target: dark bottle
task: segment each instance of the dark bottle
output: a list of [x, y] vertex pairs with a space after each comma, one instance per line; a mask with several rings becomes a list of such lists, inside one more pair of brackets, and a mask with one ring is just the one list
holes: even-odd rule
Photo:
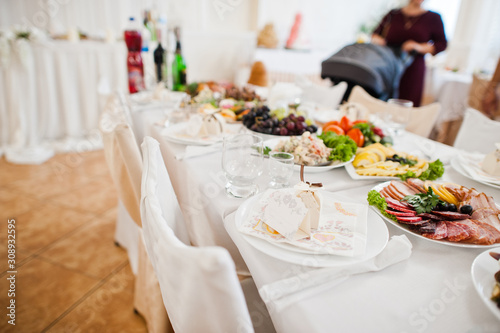
[[163, 78], [162, 76], [163, 74], [163, 70], [164, 56], [165, 52], [160, 41], [160, 39], [157, 47], [154, 51], [154, 61], [156, 70], [157, 82], [161, 82]]

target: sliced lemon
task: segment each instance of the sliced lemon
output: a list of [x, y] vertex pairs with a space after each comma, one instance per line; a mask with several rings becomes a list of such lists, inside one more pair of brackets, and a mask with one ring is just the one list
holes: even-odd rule
[[353, 161], [353, 166], [355, 167], [359, 167], [364, 166], [378, 162], [378, 156], [368, 151], [366, 151], [362, 153], [358, 155], [357, 155]]

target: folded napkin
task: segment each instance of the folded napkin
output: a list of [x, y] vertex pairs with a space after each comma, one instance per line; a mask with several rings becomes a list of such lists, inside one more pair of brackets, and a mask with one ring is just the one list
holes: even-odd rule
[[470, 153], [462, 152], [457, 156], [460, 162], [460, 166], [474, 179], [480, 181], [490, 183], [496, 185], [500, 185], [500, 178], [487, 173], [481, 168], [481, 164], [485, 158], [485, 154], [475, 153]]
[[405, 235], [401, 235], [392, 237], [383, 251], [376, 256], [366, 261], [357, 263], [347, 266], [331, 268], [326, 268], [314, 270], [268, 284], [259, 289], [260, 296], [268, 306], [272, 306], [273, 310], [278, 311], [303, 299], [313, 296], [331, 288], [346, 280], [351, 275], [382, 270], [387, 267], [404, 260], [408, 259], [411, 254], [412, 245]]
[[327, 254], [351, 257], [359, 256], [365, 254], [367, 227], [367, 215], [368, 205], [362, 204], [339, 202], [332, 193], [319, 190], [313, 190], [304, 183], [300, 183], [293, 189], [268, 190], [264, 192], [238, 227], [240, 232], [275, 243], [286, 243], [315, 254]]
[[179, 153], [175, 155], [175, 159], [180, 160], [182, 160], [188, 158], [201, 156], [217, 152], [221, 152], [222, 150], [222, 145], [220, 144], [213, 144], [215, 145], [205, 146], [186, 146], [186, 148], [184, 152]]

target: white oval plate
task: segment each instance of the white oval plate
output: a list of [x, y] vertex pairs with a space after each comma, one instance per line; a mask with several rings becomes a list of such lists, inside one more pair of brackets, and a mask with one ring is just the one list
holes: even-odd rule
[[500, 310], [495, 303], [490, 299], [495, 283], [494, 274], [500, 270], [500, 266], [497, 261], [489, 255], [489, 252], [500, 252], [500, 247], [490, 249], [483, 252], [476, 257], [472, 264], [471, 269], [472, 280], [475, 288], [480, 297], [491, 312], [500, 320]]
[[[316, 254], [289, 244], [269, 242], [263, 239], [244, 234], [241, 235], [254, 247], [264, 253], [272, 257], [288, 262], [300, 265], [315, 267], [338, 267], [364, 261], [374, 257], [380, 253], [385, 247], [388, 241], [389, 235], [387, 227], [383, 221], [378, 215], [371, 210], [368, 210], [367, 237], [366, 251], [364, 255], [355, 257], [347, 257], [335, 255], [323, 254]], [[245, 201], [238, 209], [235, 216], [235, 223], [238, 230], [248, 214], [259, 199], [259, 194]], [[336, 198], [333, 193], [325, 192], [328, 197], [339, 200], [345, 200], [345, 198]]]
[[464, 169], [458, 156], [455, 156], [450, 162], [451, 166], [459, 173], [467, 178], [468, 178], [482, 184], [493, 187], [493, 188], [500, 189], [500, 185], [477, 179], [470, 174]]
[[[377, 207], [371, 206], [372, 209], [381, 217], [386, 221], [412, 235], [419, 238], [432, 242], [439, 244], [457, 247], [468, 248], [490, 248], [499, 246], [499, 243], [489, 245], [485, 245], [471, 244], [456, 242], [452, 242], [444, 240], [436, 240], [428, 238], [423, 236], [417, 232], [410, 230], [409, 225], [399, 223], [388, 218], [381, 214]], [[379, 192], [391, 182], [386, 182], [379, 184], [372, 188], [372, 190], [377, 190], [375, 191]]]
[[[336, 161], [332, 161], [329, 165], [313, 166], [304, 166], [304, 173], [319, 173], [346, 166], [352, 163], [354, 156], [347, 162]], [[264, 147], [268, 147], [272, 149], [282, 140], [287, 140], [287, 137], [282, 138], [267, 140], [263, 142]], [[301, 166], [295, 163], [294, 168], [295, 170], [300, 171]]]

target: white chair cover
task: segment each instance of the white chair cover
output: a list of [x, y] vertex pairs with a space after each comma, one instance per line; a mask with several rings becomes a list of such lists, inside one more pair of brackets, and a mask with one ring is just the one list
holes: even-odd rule
[[487, 154], [494, 150], [495, 148], [494, 144], [500, 142], [500, 122], [492, 120], [487, 117], [479, 111], [472, 108], [467, 108], [463, 121], [454, 143], [454, 147], [472, 152], [478, 152]]
[[[157, 141], [149, 137], [145, 137], [142, 147], [144, 164], [142, 183], [141, 212], [146, 248], [159, 281], [165, 306], [175, 332], [254, 332], [244, 295], [235, 272], [235, 265], [226, 249], [219, 247], [191, 247], [179, 240], [172, 228], [177, 226], [176, 213], [178, 203], [172, 188], [165, 188], [168, 177]], [[169, 191], [170, 196], [162, 196]]]
[[349, 94], [348, 102], [363, 104], [371, 113], [380, 114], [390, 112], [411, 112], [410, 117], [410, 121], [405, 130], [424, 137], [429, 137], [441, 109], [440, 103], [434, 103], [420, 107], [414, 107], [409, 111], [405, 108], [395, 111], [394, 106], [388, 107], [387, 102], [377, 99], [370, 95], [360, 86], [355, 86], [352, 90], [350, 96]]
[[302, 90], [302, 99], [304, 103], [311, 102], [315, 104], [326, 108], [333, 109], [337, 108], [341, 101], [345, 93], [348, 86], [346, 82], [341, 82], [336, 85], [332, 86], [324, 86], [315, 84], [308, 79], [304, 76], [296, 76], [296, 83]]
[[165, 332], [171, 329], [167, 315], [161, 299], [161, 293], [159, 285], [146, 252], [145, 252], [141, 228], [142, 224], [139, 207], [142, 171], [142, 158], [134, 134], [127, 121], [128, 117], [123, 111], [123, 106], [113, 97], [109, 99], [100, 121], [100, 128], [103, 139], [106, 159], [118, 194], [119, 200], [115, 236], [115, 241], [127, 250], [129, 260], [132, 270], [136, 276], [134, 298], [134, 307], [145, 319], [149, 332]]

